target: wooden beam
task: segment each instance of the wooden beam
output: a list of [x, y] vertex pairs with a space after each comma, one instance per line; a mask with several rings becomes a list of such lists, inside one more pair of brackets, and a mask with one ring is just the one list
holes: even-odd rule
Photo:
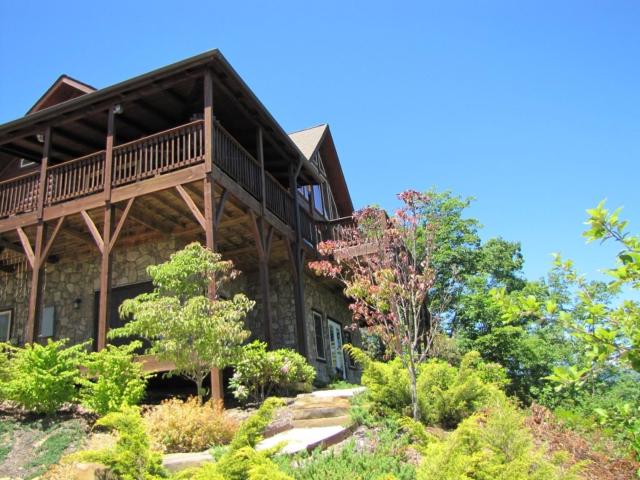
[[24, 254], [25, 253], [24, 249], [10, 241], [0, 236], [0, 254], [3, 248], [4, 249], [5, 249]]
[[83, 209], [80, 213], [86, 224], [100, 252], [100, 253], [104, 253], [105, 249], [104, 246], [105, 244], [103, 239], [95, 224], [91, 218]]
[[208, 227], [207, 222], [204, 215], [202, 214], [192, 198], [181, 185], [176, 185], [175, 188], [188, 207], [191, 212], [206, 233]]
[[43, 216], [44, 205], [45, 201], [47, 182], [47, 171], [51, 147], [51, 128], [47, 127], [44, 132], [44, 137], [43, 152], [40, 167], [40, 172], [37, 205], [37, 217], [41, 220]]
[[56, 238], [63, 224], [66, 217], [62, 217], [58, 219], [55, 227], [42, 251], [40, 261], [39, 259], [41, 265], [47, 257]]
[[204, 137], [205, 159], [205, 173], [209, 174], [212, 172], [213, 158], [213, 130], [214, 126], [213, 115], [213, 74], [211, 69], [206, 69], [204, 77]]
[[115, 104], [108, 109], [108, 118], [107, 133], [105, 145], [104, 181], [104, 186], [103, 193], [105, 202], [111, 202], [113, 154], [115, 129]]
[[126, 220], [135, 199], [135, 197], [128, 200], [125, 208], [120, 218], [114, 231], [111, 239], [109, 245], [109, 251], [112, 250], [116, 242]]
[[33, 270], [36, 265], [36, 258], [29, 239], [24, 231], [21, 227], [17, 227], [17, 232], [28, 261], [28, 262]]
[[216, 208], [216, 212], [214, 222], [214, 226], [216, 229], [218, 228], [223, 215], [224, 209], [228, 196], [228, 189], [223, 188]]
[[[36, 231], [35, 252], [32, 252], [32, 278], [29, 298], [29, 302], [27, 322], [25, 332], [25, 341], [32, 344], [35, 340], [36, 324], [38, 320], [42, 295], [42, 280], [40, 264], [39, 260], [42, 256], [42, 251], [46, 225], [41, 221], [37, 226]], [[22, 229], [18, 230], [20, 235]]]
[[98, 318], [97, 339], [97, 349], [102, 350], [106, 345], [106, 338], [108, 330], [108, 318], [110, 309], [111, 295], [112, 259], [110, 248], [113, 229], [114, 207], [108, 204], [104, 208], [104, 213], [103, 236], [105, 248], [102, 249], [102, 253], [100, 277], [100, 285]]

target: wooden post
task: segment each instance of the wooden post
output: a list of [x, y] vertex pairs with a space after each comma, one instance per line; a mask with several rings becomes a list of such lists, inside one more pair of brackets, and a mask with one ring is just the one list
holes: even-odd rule
[[[51, 145], [51, 127], [46, 127], [44, 133], [43, 150], [40, 171], [37, 205], [37, 213], [38, 223], [36, 228], [35, 251], [31, 252], [32, 279], [29, 300], [28, 315], [25, 336], [25, 342], [32, 343], [35, 341], [35, 335], [42, 302], [42, 289], [43, 285], [41, 273], [41, 267], [43, 262], [41, 260], [44, 243], [44, 238], [46, 231], [46, 227], [43, 221], [43, 213], [47, 188], [47, 171]], [[28, 240], [20, 228], [19, 233], [22, 233], [21, 238], [24, 247], [30, 246]], [[27, 250], [27, 256], [29, 256], [29, 251]]]
[[301, 355], [308, 358], [307, 339], [307, 328], [305, 316], [304, 269], [303, 262], [302, 237], [298, 194], [297, 189], [297, 181], [300, 170], [302, 166], [302, 158], [297, 166], [290, 165], [289, 176], [290, 189], [293, 200], [296, 237], [292, 248], [289, 248], [290, 259], [292, 263], [294, 296], [296, 320], [296, 329], [298, 344], [298, 350]]
[[106, 345], [106, 338], [108, 330], [108, 322], [110, 309], [111, 295], [112, 259], [110, 244], [113, 231], [113, 225], [114, 209], [111, 203], [111, 193], [114, 137], [115, 133], [115, 104], [109, 108], [105, 153], [104, 176], [104, 220], [102, 238], [100, 281], [97, 334], [97, 341], [96, 339], [97, 350], [102, 350]]
[[207, 69], [205, 73], [204, 80], [204, 137], [205, 159], [205, 173], [209, 175], [212, 171], [213, 157], [213, 77], [212, 70]]
[[249, 211], [251, 219], [251, 224], [258, 255], [259, 277], [261, 291], [263, 312], [264, 338], [270, 348], [273, 340], [272, 329], [272, 317], [270, 297], [269, 268], [269, 260], [274, 230], [272, 226], [267, 226], [264, 217], [257, 218], [253, 212]]
[[42, 220], [46, 194], [47, 194], [47, 171], [50, 152], [51, 140], [51, 127], [46, 127], [44, 134], [44, 139], [43, 152], [40, 170], [40, 174], [38, 198], [37, 209], [37, 216], [39, 221]]
[[[213, 176], [213, 148], [214, 142], [213, 133], [214, 129], [213, 106], [213, 74], [211, 70], [207, 69], [204, 76], [204, 132], [205, 166], [204, 193], [205, 227], [206, 247], [214, 251], [216, 250], [215, 227], [216, 223], [215, 200], [215, 182]], [[224, 389], [222, 373], [219, 369], [211, 369], [211, 398], [217, 400], [223, 400], [224, 396]], [[208, 295], [210, 299], [215, 299], [216, 295], [216, 283], [214, 278], [210, 283], [208, 289]]]
[[104, 220], [102, 240], [103, 240], [103, 245], [101, 261], [100, 282], [99, 307], [97, 339], [97, 349], [102, 350], [106, 345], [106, 337], [108, 330], [108, 321], [110, 309], [111, 295], [112, 259], [111, 250], [109, 247], [113, 230], [114, 207], [109, 204], [104, 207]]
[[42, 251], [46, 226], [41, 220], [36, 227], [35, 249], [31, 257], [32, 277], [29, 301], [29, 306], [25, 341], [32, 344], [35, 340], [35, 334], [40, 313], [42, 300], [42, 285], [43, 285], [41, 273], [41, 261]]

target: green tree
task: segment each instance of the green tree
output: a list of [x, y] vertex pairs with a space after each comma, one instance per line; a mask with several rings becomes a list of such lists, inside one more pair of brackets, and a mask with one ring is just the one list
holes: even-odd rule
[[[222, 299], [216, 294], [224, 284], [237, 275], [230, 261], [222, 261], [220, 255], [209, 250], [194, 242], [171, 256], [170, 261], [147, 268], [155, 288], [152, 293], [144, 294], [125, 301], [120, 308], [122, 318], [131, 316], [132, 320], [121, 328], [110, 331], [112, 337], [139, 336], [152, 342], [148, 352], [165, 361], [175, 363], [174, 373], [183, 375], [196, 383], [199, 397], [204, 395], [203, 382], [212, 368], [221, 369], [233, 363], [241, 353], [241, 344], [251, 333], [244, 329], [244, 319], [255, 303], [242, 294], [236, 294], [232, 299]], [[215, 283], [215, 289], [209, 287]]]

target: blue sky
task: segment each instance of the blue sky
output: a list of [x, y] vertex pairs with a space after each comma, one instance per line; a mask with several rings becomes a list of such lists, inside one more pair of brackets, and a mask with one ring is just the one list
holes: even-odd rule
[[548, 270], [551, 252], [561, 251], [591, 275], [610, 264], [615, 247], [586, 246], [581, 236], [586, 209], [606, 197], [610, 206], [624, 206], [633, 230], [640, 231], [639, 154], [640, 150], [640, 2], [633, 0], [603, 1], [331, 2], [271, 1], [239, 2], [108, 2], [38, 2], [0, 2], [0, 123], [19, 117], [62, 72], [100, 88], [213, 48], [219, 48], [288, 132], [324, 122], [330, 123], [355, 205], [377, 203], [392, 209], [396, 193], [409, 187], [421, 190], [434, 186], [477, 198], [470, 214], [482, 220], [484, 237], [498, 236], [522, 242], [528, 277], [538, 278]]

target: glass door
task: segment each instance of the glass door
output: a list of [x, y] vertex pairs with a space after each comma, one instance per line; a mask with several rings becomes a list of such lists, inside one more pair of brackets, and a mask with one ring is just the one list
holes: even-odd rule
[[342, 346], [343, 348], [342, 328], [340, 324], [330, 319], [328, 321], [330, 341], [331, 358], [336, 375], [343, 379], [346, 379], [346, 371], [343, 351]]

